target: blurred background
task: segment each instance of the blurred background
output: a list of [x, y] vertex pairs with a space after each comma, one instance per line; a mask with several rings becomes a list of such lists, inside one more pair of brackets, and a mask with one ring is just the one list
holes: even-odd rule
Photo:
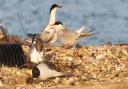
[[88, 28], [93, 27], [94, 27], [96, 31], [94, 32], [98, 33], [98, 34], [92, 37], [86, 38], [82, 38], [80, 41], [81, 44], [86, 45], [93, 45], [102, 44], [108, 42], [112, 42], [113, 44], [118, 43], [128, 43], [128, 0], [0, 0], [0, 18], [3, 17], [3, 21], [4, 25], [6, 23], [9, 33], [13, 35], [18, 35], [22, 37], [24, 37], [25, 36], [21, 26], [18, 18], [17, 13], [19, 13], [26, 32], [29, 33], [39, 33], [45, 26], [48, 22], [49, 16], [49, 10], [50, 6], [54, 3], [58, 3], [64, 7], [60, 9], [57, 14], [57, 20], [59, 20], [63, 22], [65, 26], [74, 30], [76, 30], [82, 26], [85, 25], [87, 29], [85, 30], [89, 31], [90, 29]]

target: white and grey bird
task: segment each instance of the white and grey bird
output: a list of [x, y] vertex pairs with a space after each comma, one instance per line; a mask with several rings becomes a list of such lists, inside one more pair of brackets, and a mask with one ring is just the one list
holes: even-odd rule
[[43, 80], [53, 77], [64, 75], [60, 72], [58, 72], [55, 70], [50, 69], [46, 64], [42, 62], [42, 63], [39, 64], [35, 67], [33, 67], [32, 72], [32, 76], [36, 78], [38, 78], [38, 77], [42, 79]]
[[43, 43], [54, 43], [56, 41], [57, 37], [54, 33], [56, 32], [54, 28], [54, 26], [56, 19], [56, 13], [58, 9], [59, 8], [63, 7], [56, 4], [53, 4], [50, 9], [50, 14], [49, 21], [47, 25], [42, 31], [40, 34], [40, 39], [41, 39]]
[[63, 46], [70, 46], [68, 47], [73, 46], [76, 44], [78, 44], [78, 40], [83, 37], [86, 37], [94, 35], [84, 31], [85, 27], [84, 26], [77, 30], [78, 31], [73, 31], [65, 27], [64, 26], [62, 23], [63, 22], [57, 21], [55, 24], [55, 28], [57, 32], [57, 36], [58, 40], [62, 43]]
[[30, 58], [30, 62], [38, 64], [39, 63], [43, 61], [44, 61], [43, 54], [44, 56], [43, 50], [42, 52], [43, 47], [41, 39], [36, 39], [36, 41], [32, 43], [32, 45], [29, 51]]

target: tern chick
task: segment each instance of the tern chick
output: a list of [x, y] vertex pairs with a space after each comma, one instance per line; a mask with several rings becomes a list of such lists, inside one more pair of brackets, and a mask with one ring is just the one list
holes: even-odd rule
[[50, 78], [50, 77], [54, 77], [64, 75], [60, 72], [58, 72], [55, 70], [50, 69], [46, 64], [42, 62], [43, 63], [38, 64], [37, 67], [33, 67], [32, 72], [32, 76], [36, 78], [38, 78], [38, 77], [44, 80]]
[[58, 40], [62, 43], [63, 46], [70, 46], [68, 47], [72, 46], [71, 47], [75, 45], [76, 44], [78, 44], [78, 40], [83, 37], [91, 36], [94, 35], [87, 32], [82, 31], [86, 28], [84, 26], [79, 29], [76, 31], [72, 31], [67, 28], [65, 28], [63, 24], [61, 23], [63, 22], [57, 21], [55, 24], [55, 28], [57, 32], [57, 36]]
[[58, 36], [54, 35], [55, 31], [54, 26], [56, 18], [56, 13], [58, 9], [59, 8], [63, 7], [56, 4], [53, 4], [50, 9], [50, 16], [48, 24], [42, 31], [40, 35], [40, 39], [41, 39], [43, 43], [54, 43], [56, 41], [57, 37]]

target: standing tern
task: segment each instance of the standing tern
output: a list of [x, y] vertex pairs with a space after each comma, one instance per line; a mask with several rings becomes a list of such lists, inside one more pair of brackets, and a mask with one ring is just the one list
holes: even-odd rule
[[56, 4], [53, 4], [50, 9], [50, 16], [48, 24], [43, 30], [40, 35], [41, 36], [39, 36], [43, 43], [54, 43], [56, 41], [57, 37], [55, 34], [56, 32], [54, 28], [54, 26], [56, 18], [56, 13], [58, 9], [59, 8], [63, 7]]
[[38, 64], [39, 63], [43, 61], [44, 61], [43, 54], [44, 56], [43, 50], [42, 52], [43, 47], [41, 39], [37, 38], [39, 39], [36, 39], [36, 42], [32, 44], [32, 45], [29, 51], [30, 58], [30, 62]]

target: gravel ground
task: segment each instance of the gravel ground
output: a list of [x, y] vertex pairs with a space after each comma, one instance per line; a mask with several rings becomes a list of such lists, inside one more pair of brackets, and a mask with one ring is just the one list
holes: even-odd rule
[[[114, 89], [112, 88], [117, 89], [115, 86], [119, 84], [114, 82], [122, 82], [122, 84], [126, 84], [126, 87], [128, 87], [127, 83], [123, 82], [128, 80], [128, 45], [126, 44], [119, 45], [103, 44], [105, 45], [93, 46], [82, 46], [79, 48], [72, 48], [68, 49], [60, 47], [57, 47], [47, 46], [43, 49], [46, 61], [50, 68], [54, 69], [63, 73], [65, 75], [60, 77], [52, 78], [46, 80], [42, 80], [38, 78], [32, 78], [30, 73], [31, 69], [26, 68], [20, 69], [13, 67], [10, 68], [5, 66], [0, 67], [0, 87], [16, 89], [23, 89], [21, 88], [28, 89], [38, 89], [42, 88], [46, 89], [50, 88], [52, 89], [64, 87], [64, 89], [75, 88], [79, 89], [83, 88], [85, 89], [85, 86], [87, 89], [90, 87], [94, 89], [95, 85], [98, 89], [99, 86], [101, 89], [105, 89], [106, 88], [102, 88], [107, 84], [109, 85], [107, 89]], [[22, 48], [23, 47], [25, 54], [27, 54], [29, 48], [23, 44]], [[122, 85], [119, 85], [122, 89]]]

